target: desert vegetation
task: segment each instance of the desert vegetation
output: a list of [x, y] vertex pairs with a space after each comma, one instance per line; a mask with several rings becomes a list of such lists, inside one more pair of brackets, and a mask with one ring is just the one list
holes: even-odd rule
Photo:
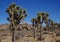
[[[23, 23], [20, 22], [25, 20], [24, 19], [27, 17], [27, 13], [26, 10], [22, 8], [19, 6], [18, 6], [14, 3], [13, 3], [10, 5], [9, 6], [6, 11], [8, 13], [9, 17], [7, 19], [10, 23], [11, 24], [6, 24], [0, 25], [0, 42], [60, 42], [60, 23], [56, 23], [56, 22], [49, 18], [49, 13], [47, 12], [38, 12], [36, 17], [31, 19], [31, 23], [33, 24]], [[43, 26], [44, 22], [46, 26]]]

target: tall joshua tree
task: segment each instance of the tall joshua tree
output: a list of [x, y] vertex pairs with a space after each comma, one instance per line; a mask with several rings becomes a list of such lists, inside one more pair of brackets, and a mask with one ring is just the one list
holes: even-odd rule
[[33, 23], [33, 27], [35, 27], [34, 30], [34, 40], [35, 38], [35, 29], [37, 26], [37, 35], [38, 37], [38, 33], [39, 21], [39, 17], [35, 18], [32, 18], [31, 22]]
[[[31, 22], [32, 22], [33, 27], [35, 27], [35, 22], [35, 18], [32, 18]], [[35, 28], [34, 29], [34, 40], [35, 38]]]
[[40, 17], [39, 16], [35, 19], [35, 23], [37, 28], [37, 37], [38, 35], [39, 27], [40, 21]]
[[9, 17], [7, 19], [10, 23], [10, 27], [8, 28], [11, 28], [12, 34], [12, 42], [16, 42], [13, 40], [15, 39], [14, 36], [15, 27], [16, 29], [17, 27], [22, 19], [23, 19], [27, 16], [26, 11], [26, 10], [21, 9], [18, 5], [17, 7], [15, 3], [14, 3], [12, 4], [7, 8], [6, 12], [8, 13]]
[[41, 42], [42, 38], [42, 34], [41, 29], [42, 31], [42, 26], [43, 22], [47, 19], [48, 15], [46, 12], [39, 12], [37, 15], [38, 22], [40, 26], [40, 37], [39, 38]]
[[37, 16], [38, 22], [40, 26], [40, 37], [38, 38], [41, 42], [42, 38], [42, 32], [41, 34], [42, 27], [43, 19], [42, 18], [44, 15], [44, 13], [38, 13]]

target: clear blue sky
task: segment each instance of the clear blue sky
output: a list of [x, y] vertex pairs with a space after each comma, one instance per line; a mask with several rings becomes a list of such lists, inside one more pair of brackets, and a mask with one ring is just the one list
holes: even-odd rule
[[8, 15], [6, 12], [6, 9], [9, 5], [10, 4], [14, 2], [16, 2], [16, 4], [21, 6], [22, 8], [26, 9], [26, 10], [28, 14], [29, 15], [25, 18], [24, 22], [25, 21], [29, 23], [31, 23], [31, 18], [36, 17], [38, 11], [39, 12], [48, 12], [50, 16], [48, 17], [50, 18], [56, 22], [60, 22], [60, 0], [0, 0], [0, 24], [10, 23], [5, 19], [9, 16]]

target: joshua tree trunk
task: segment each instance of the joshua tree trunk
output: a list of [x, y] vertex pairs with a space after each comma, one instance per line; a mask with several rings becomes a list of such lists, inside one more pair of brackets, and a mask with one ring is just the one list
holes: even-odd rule
[[34, 32], [34, 40], [35, 38], [35, 27], [33, 22]]
[[12, 32], [12, 42], [15, 42], [14, 34], [15, 30], [13, 27]]
[[34, 29], [34, 40], [35, 38], [35, 27]]
[[37, 23], [37, 37], [38, 35], [38, 27], [39, 27]]
[[48, 33], [48, 28], [49, 24], [47, 22], [46, 27], [47, 27], [47, 31]]
[[42, 24], [40, 24], [40, 42], [42, 39]]

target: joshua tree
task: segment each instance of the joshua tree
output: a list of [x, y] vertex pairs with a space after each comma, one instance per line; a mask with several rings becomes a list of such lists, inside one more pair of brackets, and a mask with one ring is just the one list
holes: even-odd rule
[[12, 42], [16, 42], [14, 40], [14, 32], [16, 27], [17, 29], [17, 27], [22, 19], [23, 19], [27, 16], [26, 11], [22, 9], [18, 6], [17, 7], [15, 3], [11, 4], [7, 9], [6, 12], [8, 13], [9, 17], [7, 19], [10, 23], [10, 27], [8, 28], [11, 28], [12, 34]]
[[38, 16], [35, 20], [35, 27], [37, 27], [37, 35], [38, 37], [39, 25], [40, 23], [38, 18], [39, 18]]
[[[33, 27], [35, 27], [35, 22], [35, 18], [32, 18], [31, 22], [32, 22]], [[34, 29], [34, 40], [35, 38], [35, 28]]]
[[34, 39], [35, 37], [35, 29], [37, 26], [37, 35], [38, 37], [38, 33], [39, 21], [39, 17], [35, 18], [32, 18], [31, 22], [34, 24], [32, 24], [34, 28], [35, 26], [34, 31]]
[[43, 13], [38, 13], [37, 16], [37, 20], [39, 21], [37, 21], [40, 26], [40, 37], [38, 38], [41, 42], [42, 38], [41, 32], [42, 24], [43, 23], [42, 16], [45, 14]]
[[42, 39], [42, 33], [41, 32], [42, 28], [42, 24], [47, 18], [48, 17], [48, 13], [46, 12], [41, 12], [37, 14], [37, 20], [39, 21], [37, 21], [40, 26], [40, 37], [39, 38], [41, 42]]

